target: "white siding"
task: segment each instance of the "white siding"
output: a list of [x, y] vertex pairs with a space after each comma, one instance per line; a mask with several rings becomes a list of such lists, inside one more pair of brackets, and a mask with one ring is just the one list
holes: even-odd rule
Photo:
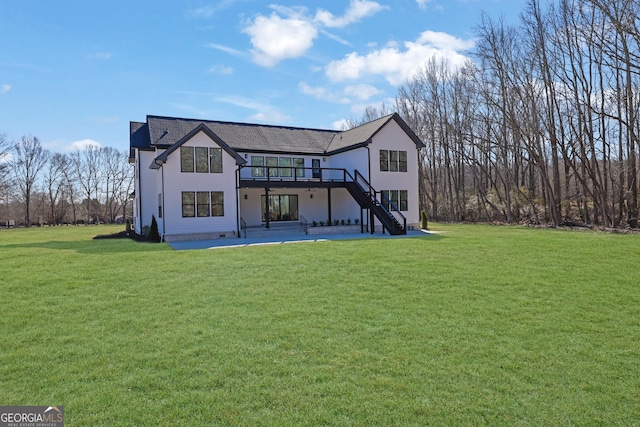
[[[169, 155], [167, 162], [163, 165], [164, 173], [164, 229], [159, 230], [167, 235], [201, 233], [230, 233], [237, 230], [236, 167], [235, 159], [226, 152], [222, 150], [223, 168], [223, 173], [182, 173], [180, 169], [180, 148]], [[182, 191], [224, 191], [224, 217], [182, 217]], [[204, 133], [200, 132], [182, 146], [219, 148], [219, 146]]]
[[[386, 190], [408, 190], [408, 211], [402, 212], [407, 220], [407, 225], [417, 225], [419, 221], [418, 167], [418, 155], [417, 148], [415, 144], [395, 121], [391, 121], [382, 129], [376, 134], [370, 146], [371, 160], [371, 178], [370, 183], [377, 191]], [[382, 149], [403, 151], [407, 151], [407, 172], [396, 172], [380, 171], [379, 160], [379, 151]]]
[[369, 163], [369, 150], [365, 147], [360, 148], [331, 156], [328, 160], [331, 166], [329, 167], [346, 169], [354, 177], [354, 170], [358, 170], [364, 177], [368, 179]]
[[157, 204], [158, 184], [160, 175], [158, 171], [148, 168], [157, 154], [152, 151], [138, 151], [138, 155], [136, 167], [139, 167], [139, 179], [136, 179], [136, 186], [135, 190], [136, 196], [139, 200], [141, 210], [138, 214], [139, 216], [136, 222], [136, 232], [141, 233], [143, 227], [150, 226], [153, 214], [158, 220]]

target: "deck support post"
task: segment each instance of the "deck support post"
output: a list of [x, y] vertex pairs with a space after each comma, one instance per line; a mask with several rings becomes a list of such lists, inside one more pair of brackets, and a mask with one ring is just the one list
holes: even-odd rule
[[269, 192], [269, 188], [265, 186], [265, 228], [268, 229], [270, 228], [270, 213]]
[[328, 226], [332, 224], [332, 215], [331, 210], [332, 212], [331, 195], [331, 188], [329, 187], [327, 188], [328, 194], [328, 221], [329, 223], [327, 224]]

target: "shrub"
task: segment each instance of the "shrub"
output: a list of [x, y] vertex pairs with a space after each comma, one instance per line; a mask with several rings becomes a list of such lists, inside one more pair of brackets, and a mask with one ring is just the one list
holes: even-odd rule
[[314, 227], [318, 226], [318, 224], [315, 220], [313, 221], [312, 222], [312, 227]]
[[152, 219], [148, 237], [150, 241], [155, 242], [160, 242], [161, 240], [158, 230], [158, 225], [154, 215], [152, 215]]
[[428, 230], [428, 224], [426, 211], [423, 209], [420, 214], [420, 228], [423, 229]]

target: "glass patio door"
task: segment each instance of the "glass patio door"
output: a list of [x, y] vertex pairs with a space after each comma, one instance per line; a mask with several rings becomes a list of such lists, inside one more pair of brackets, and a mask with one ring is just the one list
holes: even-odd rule
[[[269, 221], [298, 221], [298, 195], [269, 195]], [[266, 222], [266, 211], [265, 196], [262, 194], [262, 221]]]

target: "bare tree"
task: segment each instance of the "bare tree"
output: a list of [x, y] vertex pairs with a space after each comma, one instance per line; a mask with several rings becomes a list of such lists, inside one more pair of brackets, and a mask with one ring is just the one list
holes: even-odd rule
[[50, 219], [52, 224], [56, 225], [63, 220], [66, 211], [64, 200], [66, 182], [65, 177], [65, 170], [69, 165], [69, 160], [64, 154], [56, 153], [50, 157], [47, 168], [45, 170], [44, 180], [44, 185], [48, 198]]
[[31, 225], [30, 207], [32, 194], [34, 191], [38, 176], [48, 161], [49, 156], [49, 152], [43, 148], [38, 138], [31, 136], [23, 136], [20, 142], [14, 143], [15, 157], [11, 163], [15, 182], [18, 188], [24, 205], [25, 221], [25, 226], [28, 227]]

